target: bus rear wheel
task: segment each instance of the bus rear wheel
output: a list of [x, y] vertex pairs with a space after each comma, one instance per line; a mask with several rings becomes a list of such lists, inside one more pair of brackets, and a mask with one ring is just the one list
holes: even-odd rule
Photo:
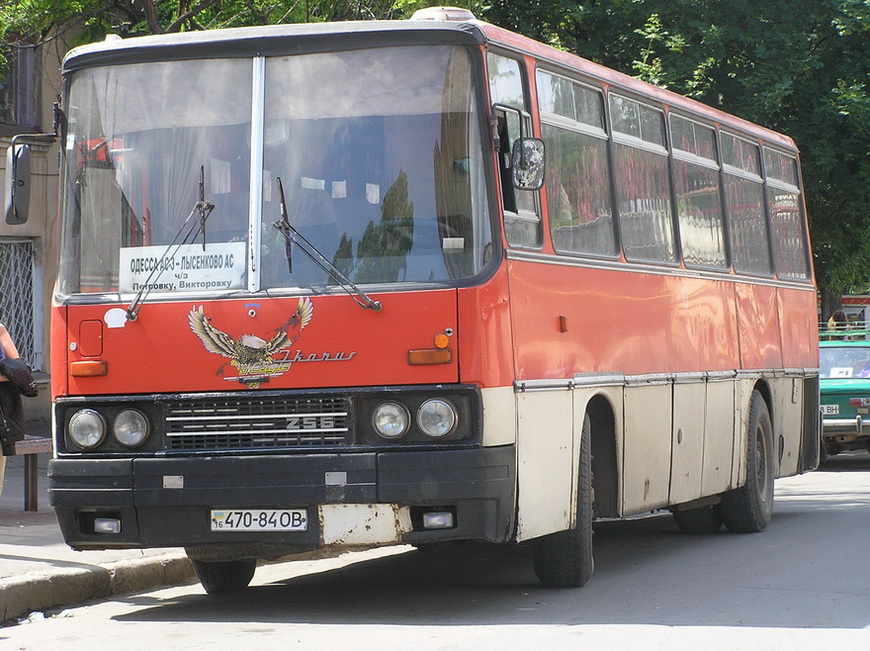
[[593, 573], [592, 536], [593, 509], [591, 455], [591, 423], [587, 414], [582, 427], [578, 478], [577, 508], [575, 526], [571, 529], [558, 532], [534, 540], [534, 569], [537, 577], [546, 587], [581, 587], [587, 582]]
[[241, 591], [248, 586], [255, 572], [256, 566], [256, 560], [249, 559], [228, 561], [205, 561], [192, 559], [193, 568], [205, 591], [210, 594]]
[[722, 518], [728, 530], [737, 533], [752, 533], [762, 531], [770, 521], [773, 507], [775, 466], [772, 423], [766, 402], [758, 391], [754, 391], [750, 400], [746, 462], [747, 472], [747, 482], [741, 487], [723, 494], [720, 507]]

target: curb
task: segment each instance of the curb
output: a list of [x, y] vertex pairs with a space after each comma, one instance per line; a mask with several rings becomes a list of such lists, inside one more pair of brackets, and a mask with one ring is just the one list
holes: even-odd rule
[[30, 573], [0, 581], [0, 622], [9, 622], [34, 612], [57, 607], [75, 606], [93, 600], [115, 595], [142, 591], [166, 585], [175, 585], [187, 582], [195, 576], [191, 562], [184, 554], [171, 554], [132, 560], [116, 561], [86, 568], [58, 569], [47, 572]]

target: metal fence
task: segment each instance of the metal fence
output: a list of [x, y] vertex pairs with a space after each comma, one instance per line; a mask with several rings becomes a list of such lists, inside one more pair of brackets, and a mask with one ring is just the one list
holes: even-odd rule
[[8, 329], [22, 358], [36, 370], [37, 358], [35, 342], [34, 299], [34, 246], [31, 240], [0, 240], [0, 322]]

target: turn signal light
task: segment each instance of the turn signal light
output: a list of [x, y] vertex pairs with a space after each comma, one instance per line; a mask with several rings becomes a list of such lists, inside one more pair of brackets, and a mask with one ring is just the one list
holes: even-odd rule
[[70, 363], [70, 375], [76, 377], [102, 376], [107, 374], [107, 365], [105, 361], [86, 360], [84, 361], [75, 361]]
[[427, 365], [448, 364], [452, 362], [452, 350], [449, 348], [436, 348], [432, 349], [417, 349], [408, 351], [408, 361], [409, 365]]

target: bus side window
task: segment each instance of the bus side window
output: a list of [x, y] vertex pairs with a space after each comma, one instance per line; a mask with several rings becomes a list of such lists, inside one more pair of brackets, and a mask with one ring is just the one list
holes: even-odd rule
[[541, 246], [541, 222], [537, 191], [519, 190], [512, 185], [511, 153], [514, 142], [520, 137], [520, 119], [524, 120], [522, 132], [532, 134], [530, 119], [519, 114], [527, 112], [522, 72], [518, 60], [491, 53], [487, 58], [489, 71], [489, 83], [492, 103], [517, 108], [519, 112], [496, 110], [496, 133], [498, 140], [498, 163], [503, 204], [505, 233], [509, 244], [513, 246], [536, 247]]

